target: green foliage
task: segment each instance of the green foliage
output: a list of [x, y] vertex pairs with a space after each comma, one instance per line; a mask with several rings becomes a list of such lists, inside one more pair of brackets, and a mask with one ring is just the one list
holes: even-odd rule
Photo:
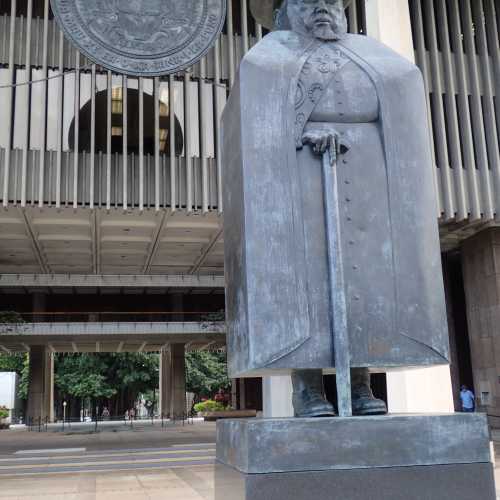
[[226, 357], [224, 353], [215, 353], [203, 351], [186, 353], [186, 382], [187, 390], [196, 394], [199, 398], [204, 397], [210, 397], [216, 393], [221, 388], [225, 390], [232, 386], [227, 374], [227, 368]]
[[139, 395], [155, 388], [158, 384], [158, 355], [122, 353], [118, 354], [84, 354], [56, 357], [55, 382], [62, 395], [66, 397], [84, 398], [90, 398], [94, 399], [103, 398], [109, 399], [118, 394], [126, 391], [132, 401]]
[[71, 396], [78, 398], [98, 398], [103, 397], [108, 398], [113, 396], [117, 391], [107, 382], [105, 374], [107, 371], [107, 367], [100, 356], [95, 356], [82, 354], [75, 356], [61, 356], [56, 359], [55, 382], [62, 395], [66, 397]]
[[15, 372], [22, 376], [24, 365], [27, 358], [26, 354], [13, 354], [9, 355], [5, 354], [0, 354], [0, 371], [5, 372]]
[[103, 359], [106, 363], [108, 367], [108, 373], [107, 375], [109, 383], [118, 390], [125, 389], [136, 395], [141, 394], [158, 387], [159, 375], [159, 360], [158, 355], [141, 353], [125, 353], [121, 354], [108, 354], [103, 356]]
[[211, 400], [207, 400], [201, 402], [194, 405], [194, 409], [197, 413], [210, 412], [219, 411], [223, 411], [227, 408], [221, 403]]
[[22, 317], [19, 313], [12, 311], [0, 311], [0, 334], [4, 333], [13, 332], [18, 332], [22, 331], [23, 324], [25, 323]]
[[9, 411], [6, 407], [2, 406], [0, 406], [0, 420], [4, 419], [8, 417], [10, 412]]
[[20, 375], [20, 379], [18, 389], [18, 394], [19, 398], [23, 400], [28, 400], [29, 372], [29, 359], [28, 355], [23, 355], [24, 357], [22, 368]]

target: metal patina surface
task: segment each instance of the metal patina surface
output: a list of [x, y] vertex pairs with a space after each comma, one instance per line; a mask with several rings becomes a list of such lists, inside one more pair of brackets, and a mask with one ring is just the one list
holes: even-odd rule
[[[287, 373], [295, 369], [334, 369], [340, 360], [347, 376], [347, 361], [352, 368], [388, 369], [448, 364], [449, 348], [438, 232], [435, 214], [436, 205], [424, 86], [417, 66], [368, 36], [346, 34], [342, 2], [318, 2], [295, 0], [282, 9], [281, 20], [286, 12], [291, 27], [270, 33], [244, 56], [222, 120], [225, 219], [224, 224], [229, 370], [232, 377]], [[337, 189], [334, 197], [337, 213], [325, 217], [325, 206], [334, 182], [322, 179], [322, 148], [333, 136], [345, 147], [336, 160]], [[325, 16], [331, 8], [331, 33], [309, 27], [314, 15]], [[335, 35], [335, 29], [339, 38], [325, 39], [320, 36]], [[343, 300], [330, 301], [334, 294]]]
[[227, 0], [124, 0], [51, 0], [52, 9], [56, 18], [67, 37], [86, 55], [95, 62], [111, 70], [121, 73], [139, 76], [153, 76], [173, 73], [191, 66], [203, 57], [213, 44], [220, 33], [224, 23]]
[[307, 471], [364, 469], [374, 467], [392, 467], [425, 466], [466, 463], [489, 463], [491, 459], [489, 443], [489, 433], [486, 415], [457, 413], [453, 414], [371, 416], [364, 417], [307, 419], [298, 418], [276, 419], [249, 419], [217, 421], [217, 460], [243, 473], [259, 474]]
[[416, 415], [352, 418], [301, 419], [259, 419], [232, 421], [218, 421], [217, 426], [217, 457], [215, 479], [215, 500], [307, 500], [314, 499], [371, 500], [440, 500], [445, 498], [495, 500], [495, 489], [489, 442], [489, 434], [486, 416], [479, 414], [445, 414], [439, 415]]

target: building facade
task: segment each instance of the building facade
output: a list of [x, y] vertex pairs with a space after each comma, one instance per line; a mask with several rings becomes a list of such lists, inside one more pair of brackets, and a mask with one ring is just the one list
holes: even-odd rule
[[[163, 411], [182, 408], [183, 349], [223, 347], [225, 338], [218, 325], [204, 325], [204, 315], [223, 309], [223, 208], [220, 188], [223, 178], [219, 149], [219, 120], [237, 71], [239, 60], [266, 33], [253, 19], [246, 0], [228, 1], [228, 16], [222, 35], [204, 59], [191, 69], [165, 78], [131, 78], [109, 72], [87, 60], [64, 38], [51, 13], [49, 0], [3, 0], [0, 4], [0, 180], [0, 287], [3, 309], [16, 309], [29, 319], [23, 335], [0, 336], [0, 349], [5, 352], [32, 351], [33, 380], [30, 414], [50, 416], [50, 360], [52, 352], [162, 351]], [[496, 0], [356, 0], [348, 9], [349, 31], [374, 36], [416, 61], [423, 73], [426, 84], [437, 197], [436, 213], [440, 226], [452, 353], [451, 377], [455, 396], [462, 382], [474, 387], [482, 407], [490, 414], [493, 424], [500, 413], [500, 230], [497, 221], [500, 205], [500, 58], [499, 39], [500, 3]], [[433, 377], [419, 373], [387, 375], [389, 402], [393, 409], [416, 408], [408, 400], [421, 389], [430, 404]], [[264, 403], [271, 401], [274, 387], [278, 390], [283, 381], [265, 380]], [[440, 372], [445, 390], [449, 392], [446, 369]]]

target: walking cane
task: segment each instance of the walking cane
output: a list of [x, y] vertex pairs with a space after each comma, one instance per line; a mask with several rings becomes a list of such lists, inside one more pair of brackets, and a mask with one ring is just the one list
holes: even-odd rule
[[328, 260], [329, 280], [330, 324], [331, 324], [336, 372], [336, 381], [338, 405], [338, 413], [340, 417], [352, 417], [351, 392], [350, 359], [349, 337], [347, 327], [347, 309], [340, 234], [340, 220], [337, 169], [337, 158], [340, 151], [337, 139], [332, 137], [329, 146], [322, 156], [322, 168], [324, 203], [325, 224]]

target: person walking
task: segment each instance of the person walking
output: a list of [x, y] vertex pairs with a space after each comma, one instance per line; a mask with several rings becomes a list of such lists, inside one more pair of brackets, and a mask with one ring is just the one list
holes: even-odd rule
[[462, 385], [461, 388], [460, 397], [462, 404], [462, 412], [475, 412], [475, 398], [474, 394], [466, 385]]

